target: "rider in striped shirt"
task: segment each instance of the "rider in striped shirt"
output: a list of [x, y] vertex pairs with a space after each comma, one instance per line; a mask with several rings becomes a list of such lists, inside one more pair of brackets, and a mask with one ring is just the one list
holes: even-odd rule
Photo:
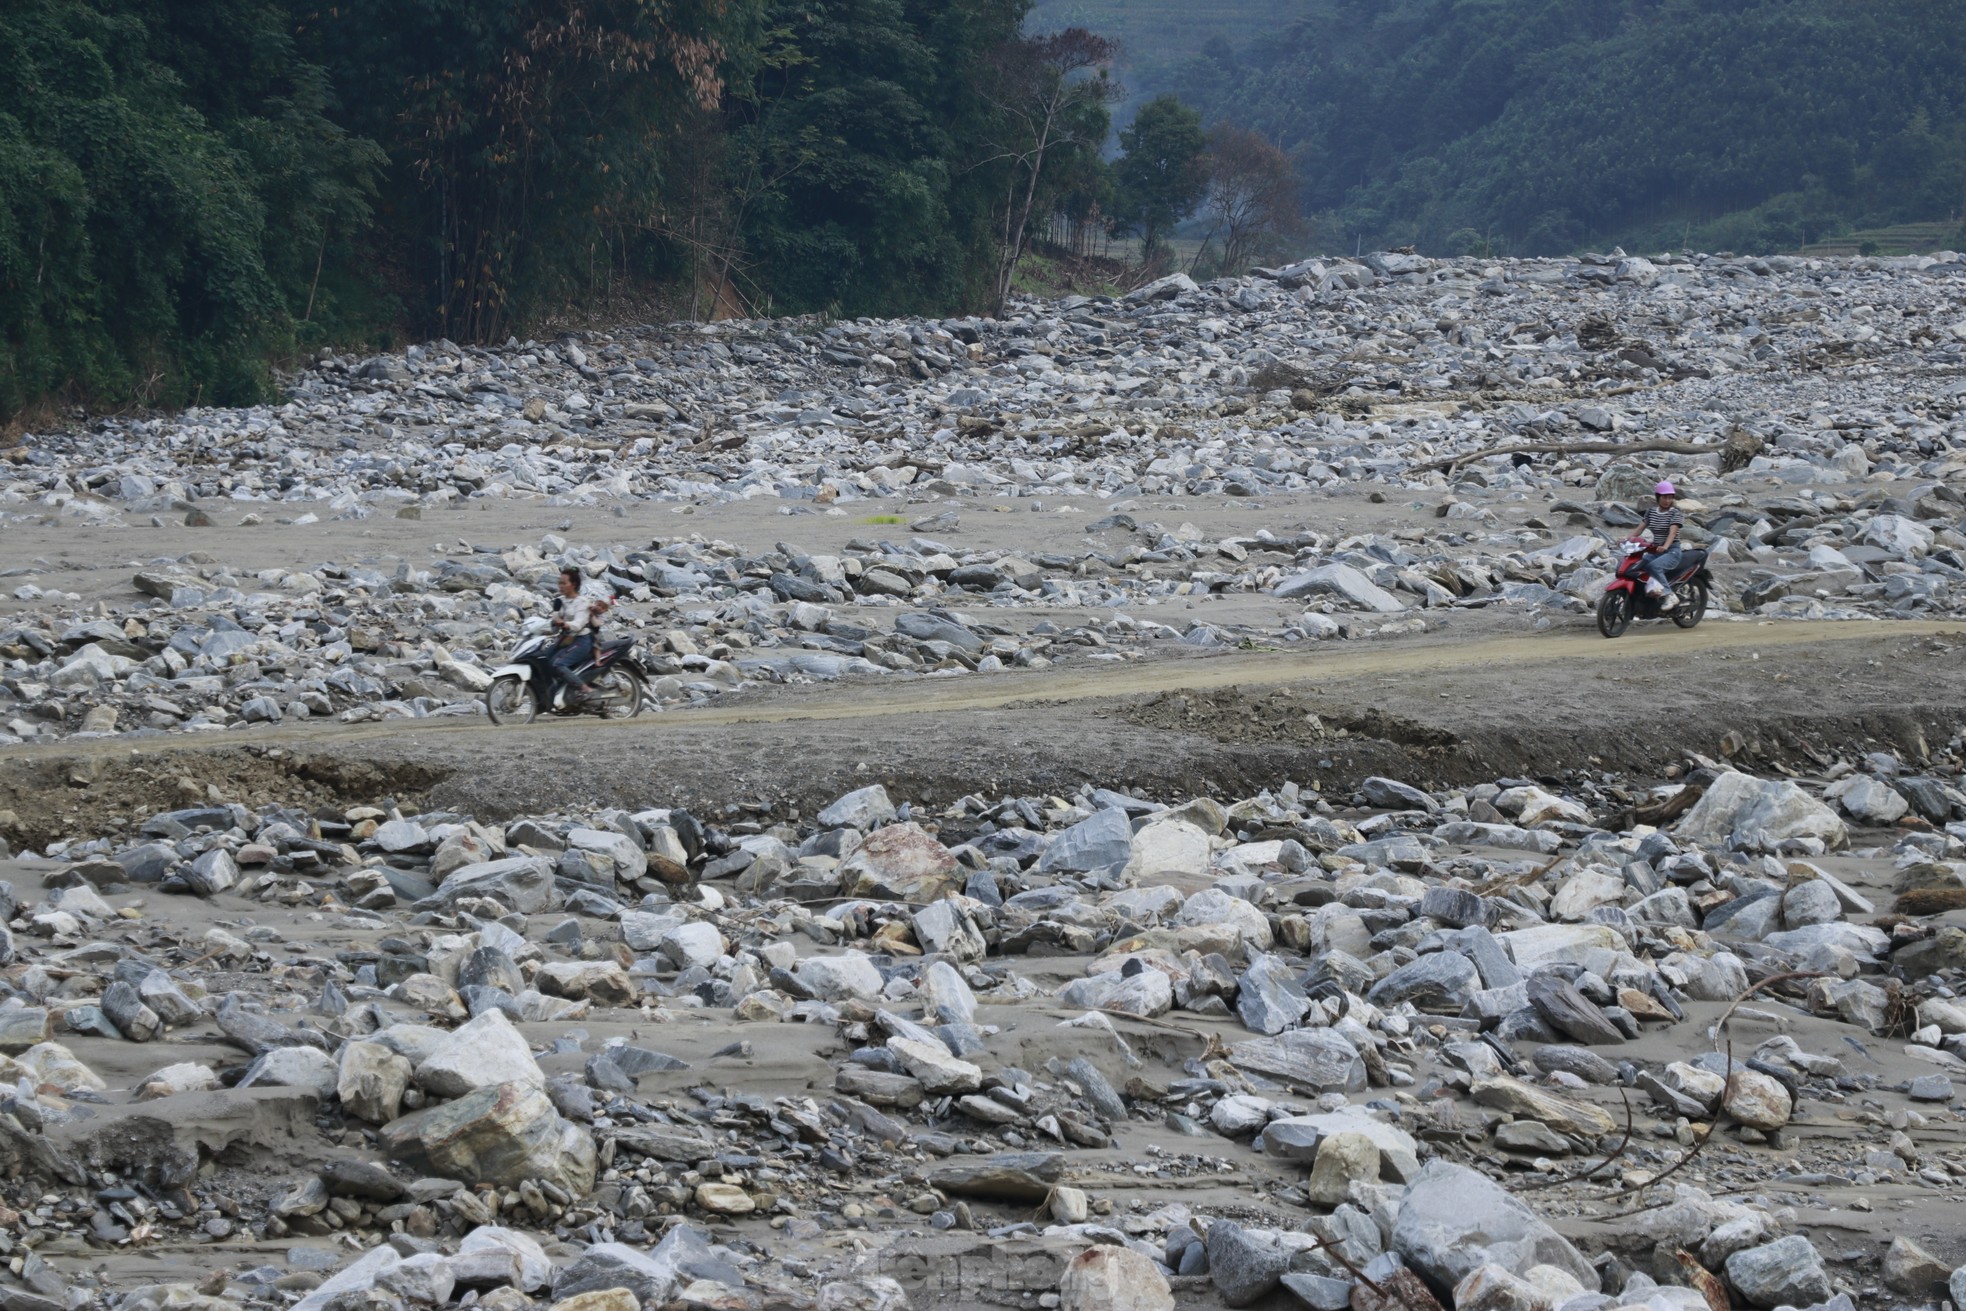
[[1677, 600], [1667, 582], [1672, 572], [1678, 569], [1682, 561], [1680, 534], [1685, 521], [1683, 512], [1676, 508], [1676, 489], [1670, 481], [1662, 481], [1655, 486], [1656, 505], [1644, 512], [1644, 527], [1650, 536], [1654, 552], [1645, 559], [1643, 568], [1648, 577], [1647, 590], [1649, 595], [1660, 598], [1660, 609], [1669, 611], [1677, 606]]

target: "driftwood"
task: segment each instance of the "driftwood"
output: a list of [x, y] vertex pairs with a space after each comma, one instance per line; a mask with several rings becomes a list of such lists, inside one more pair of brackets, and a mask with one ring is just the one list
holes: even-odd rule
[[1672, 441], [1657, 441], [1638, 443], [1621, 443], [1605, 441], [1524, 444], [1465, 453], [1415, 465], [1414, 472], [1448, 468], [1491, 457], [1521, 454], [1552, 454], [1559, 455], [1664, 453], [1686, 455], [1720, 454], [1722, 448], [1714, 445]]
[[1606, 826], [1612, 831], [1625, 831], [1641, 824], [1660, 828], [1678, 818], [1695, 805], [1705, 793], [1708, 780], [1694, 777], [1676, 792], [1663, 800], [1626, 807], [1606, 817]]

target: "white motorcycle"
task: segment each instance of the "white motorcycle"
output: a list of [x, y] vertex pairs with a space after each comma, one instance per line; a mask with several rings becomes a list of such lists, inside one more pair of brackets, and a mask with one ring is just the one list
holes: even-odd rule
[[605, 719], [630, 719], [639, 713], [645, 698], [645, 683], [649, 675], [636, 656], [634, 638], [596, 639], [592, 656], [568, 678], [561, 678], [550, 665], [558, 647], [548, 620], [528, 620], [525, 637], [503, 665], [492, 671], [493, 680], [484, 697], [489, 718], [497, 725], [526, 724], [542, 713], [567, 716], [594, 713]]

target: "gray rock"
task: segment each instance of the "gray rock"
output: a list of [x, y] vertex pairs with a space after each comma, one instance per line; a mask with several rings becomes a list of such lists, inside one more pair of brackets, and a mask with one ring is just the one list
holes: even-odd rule
[[1210, 1226], [1205, 1239], [1209, 1274], [1225, 1306], [1238, 1308], [1249, 1306], [1260, 1300], [1277, 1287], [1289, 1264], [1289, 1256], [1274, 1238], [1256, 1235], [1230, 1220], [1219, 1219]]
[[976, 998], [959, 971], [947, 961], [933, 961], [923, 970], [922, 993], [926, 1015], [936, 1022], [948, 1023], [973, 1021], [976, 1010]]
[[1443, 951], [1422, 956], [1390, 973], [1371, 988], [1366, 998], [1374, 1005], [1385, 1009], [1408, 1001], [1423, 1012], [1439, 1014], [1459, 1014], [1480, 987], [1482, 982], [1475, 962], [1461, 954]]
[[1893, 824], [1907, 813], [1910, 805], [1903, 796], [1889, 785], [1867, 774], [1855, 774], [1831, 786], [1826, 795], [1836, 801], [1850, 817], [1865, 825], [1882, 826]]
[[1286, 1273], [1281, 1278], [1281, 1285], [1296, 1298], [1300, 1304], [1312, 1311], [1346, 1311], [1350, 1308], [1354, 1285], [1350, 1279], [1307, 1273]]
[[585, 1196], [593, 1184], [598, 1157], [592, 1135], [560, 1117], [541, 1085], [507, 1083], [484, 1087], [442, 1105], [410, 1113], [382, 1127], [381, 1144], [391, 1155], [468, 1184], [486, 1183], [515, 1187], [523, 1181], [550, 1182], [576, 1196]]
[[1757, 848], [1792, 838], [1815, 837], [1833, 848], [1846, 844], [1848, 835], [1844, 823], [1827, 807], [1809, 797], [1796, 785], [1784, 780], [1764, 781], [1738, 772], [1721, 773], [1674, 830], [1680, 842], [1712, 847]]
[[238, 869], [230, 854], [221, 848], [209, 851], [193, 860], [181, 875], [186, 885], [195, 895], [212, 896], [230, 889], [238, 882]]
[[1096, 871], [1123, 867], [1133, 855], [1133, 833], [1131, 824], [1124, 810], [1109, 808], [1098, 812], [1061, 833], [1047, 845], [1038, 865], [1039, 872], [1066, 871]]
[[872, 999], [880, 994], [883, 984], [880, 973], [867, 956], [858, 952], [848, 952], [834, 957], [810, 957], [799, 960], [794, 972], [799, 980], [816, 996], [827, 1001], [848, 998]]
[[1288, 968], [1275, 958], [1264, 953], [1254, 953], [1252, 963], [1238, 981], [1237, 1012], [1245, 1026], [1255, 1033], [1274, 1035], [1296, 1026], [1309, 1008], [1309, 999], [1296, 983], [1297, 971]]
[[1618, 1069], [1611, 1062], [1582, 1047], [1556, 1045], [1539, 1047], [1531, 1056], [1532, 1063], [1539, 1069], [1547, 1073], [1563, 1072], [1575, 1075], [1593, 1084], [1610, 1085], [1618, 1081]]
[[1805, 883], [1798, 883], [1781, 895], [1781, 923], [1784, 928], [1806, 928], [1812, 924], [1833, 924], [1842, 917], [1842, 902], [1836, 898], [1836, 889], [1817, 878]]
[[1956, 1090], [1950, 1078], [1941, 1072], [1914, 1077], [1907, 1085], [1907, 1095], [1911, 1100], [1944, 1104], [1950, 1103], [1956, 1095]]
[[998, 1152], [986, 1156], [952, 1159], [931, 1168], [926, 1178], [930, 1186], [955, 1195], [1001, 1201], [1031, 1203], [1042, 1202], [1062, 1176], [1065, 1160], [1062, 1152]]
[[1820, 1255], [1804, 1235], [1790, 1235], [1770, 1243], [1736, 1252], [1725, 1260], [1726, 1278], [1751, 1306], [1770, 1308], [1785, 1305], [1808, 1307], [1828, 1300], [1834, 1291]]
[[1486, 901], [1471, 891], [1438, 885], [1428, 888], [1422, 897], [1417, 913], [1455, 929], [1484, 925], [1487, 913]]
[[136, 986], [142, 1002], [153, 1011], [167, 1028], [196, 1022], [204, 1017], [204, 1009], [189, 997], [172, 977], [160, 969], [152, 969]]
[[1538, 972], [1527, 980], [1529, 1000], [1538, 1013], [1553, 1028], [1578, 1042], [1588, 1045], [1616, 1044], [1625, 1041], [1625, 1034], [1614, 1024], [1570, 982], [1551, 972]]
[[848, 827], [865, 830], [896, 819], [896, 810], [884, 786], [875, 784], [848, 793], [837, 799], [819, 812], [817, 819], [822, 826], [829, 828]]
[[1340, 563], [1324, 565], [1286, 578], [1273, 589], [1273, 594], [1286, 600], [1321, 595], [1333, 596], [1359, 609], [1383, 613], [1399, 613], [1406, 608], [1397, 598], [1375, 584], [1356, 568]]
[[1417, 809], [1432, 813], [1438, 809], [1437, 803], [1423, 790], [1399, 781], [1383, 777], [1373, 776], [1365, 779], [1360, 785], [1360, 791], [1368, 805], [1390, 809]]
[[500, 900], [522, 914], [537, 914], [557, 907], [562, 899], [554, 877], [554, 864], [542, 857], [517, 856], [465, 866], [446, 876], [429, 901], [432, 910], [467, 897], [490, 897]]
[[1087, 1099], [1102, 1116], [1109, 1120], [1124, 1120], [1127, 1116], [1127, 1110], [1124, 1102], [1108, 1080], [1087, 1058], [1080, 1056], [1072, 1059], [1064, 1068], [1065, 1076], [1078, 1084], [1084, 1091]]
[[1229, 1052], [1230, 1064], [1310, 1092], [1360, 1092], [1366, 1085], [1365, 1063], [1351, 1043], [1337, 1032], [1326, 1029], [1299, 1029], [1275, 1036], [1255, 1039], [1232, 1045]]
[[142, 1001], [137, 989], [128, 982], [119, 980], [104, 991], [100, 1004], [103, 1014], [130, 1041], [142, 1043], [152, 1041], [163, 1033], [163, 1024], [159, 1016]]
[[1575, 1277], [1590, 1292], [1600, 1284], [1595, 1268], [1570, 1243], [1514, 1196], [1471, 1168], [1436, 1159], [1424, 1167], [1405, 1192], [1391, 1236], [1391, 1247], [1435, 1286], [1450, 1289], [1481, 1265], [1493, 1263], [1524, 1277], [1533, 1266], [1549, 1264]]
[[1177, 272], [1145, 284], [1128, 293], [1124, 299], [1129, 303], [1143, 303], [1174, 300], [1199, 290], [1197, 284], [1185, 273]]
[[1446, 951], [1463, 955], [1474, 962], [1480, 974], [1483, 987], [1487, 989], [1504, 988], [1522, 982], [1522, 974], [1495, 936], [1485, 927], [1472, 925], [1455, 932], [1442, 934]]

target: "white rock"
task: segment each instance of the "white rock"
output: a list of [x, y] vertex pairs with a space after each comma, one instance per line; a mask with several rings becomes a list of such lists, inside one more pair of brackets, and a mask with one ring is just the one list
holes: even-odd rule
[[1681, 842], [1712, 847], [1759, 848], [1790, 839], [1815, 837], [1834, 849], [1847, 843], [1846, 825], [1827, 807], [1809, 797], [1793, 783], [1783, 780], [1762, 780], [1732, 770], [1718, 776], [1675, 829]]
[[545, 1080], [526, 1041], [503, 1011], [490, 1009], [462, 1026], [415, 1068], [415, 1081], [424, 1091], [440, 1097], [457, 1097], [480, 1088], [508, 1082], [543, 1088]]
[[799, 961], [794, 971], [795, 976], [821, 999], [833, 1001], [849, 998], [871, 999], [880, 995], [883, 985], [879, 971], [864, 953], [847, 952], [838, 956], [826, 957], [808, 957]]
[[1290, 599], [1313, 595], [1335, 596], [1360, 609], [1385, 613], [1402, 612], [1406, 607], [1395, 596], [1376, 585], [1356, 568], [1340, 563], [1331, 563], [1286, 578], [1273, 589], [1273, 594], [1281, 598]]
[[1133, 839], [1133, 853], [1123, 872], [1123, 877], [1135, 881], [1164, 874], [1194, 875], [1203, 873], [1208, 869], [1211, 843], [1208, 834], [1194, 824], [1177, 819], [1151, 821], [1135, 833]]
[[1273, 935], [1267, 917], [1249, 902], [1216, 888], [1208, 888], [1195, 893], [1186, 899], [1175, 922], [1180, 925], [1193, 927], [1226, 926], [1248, 947], [1266, 950], [1272, 945]]

